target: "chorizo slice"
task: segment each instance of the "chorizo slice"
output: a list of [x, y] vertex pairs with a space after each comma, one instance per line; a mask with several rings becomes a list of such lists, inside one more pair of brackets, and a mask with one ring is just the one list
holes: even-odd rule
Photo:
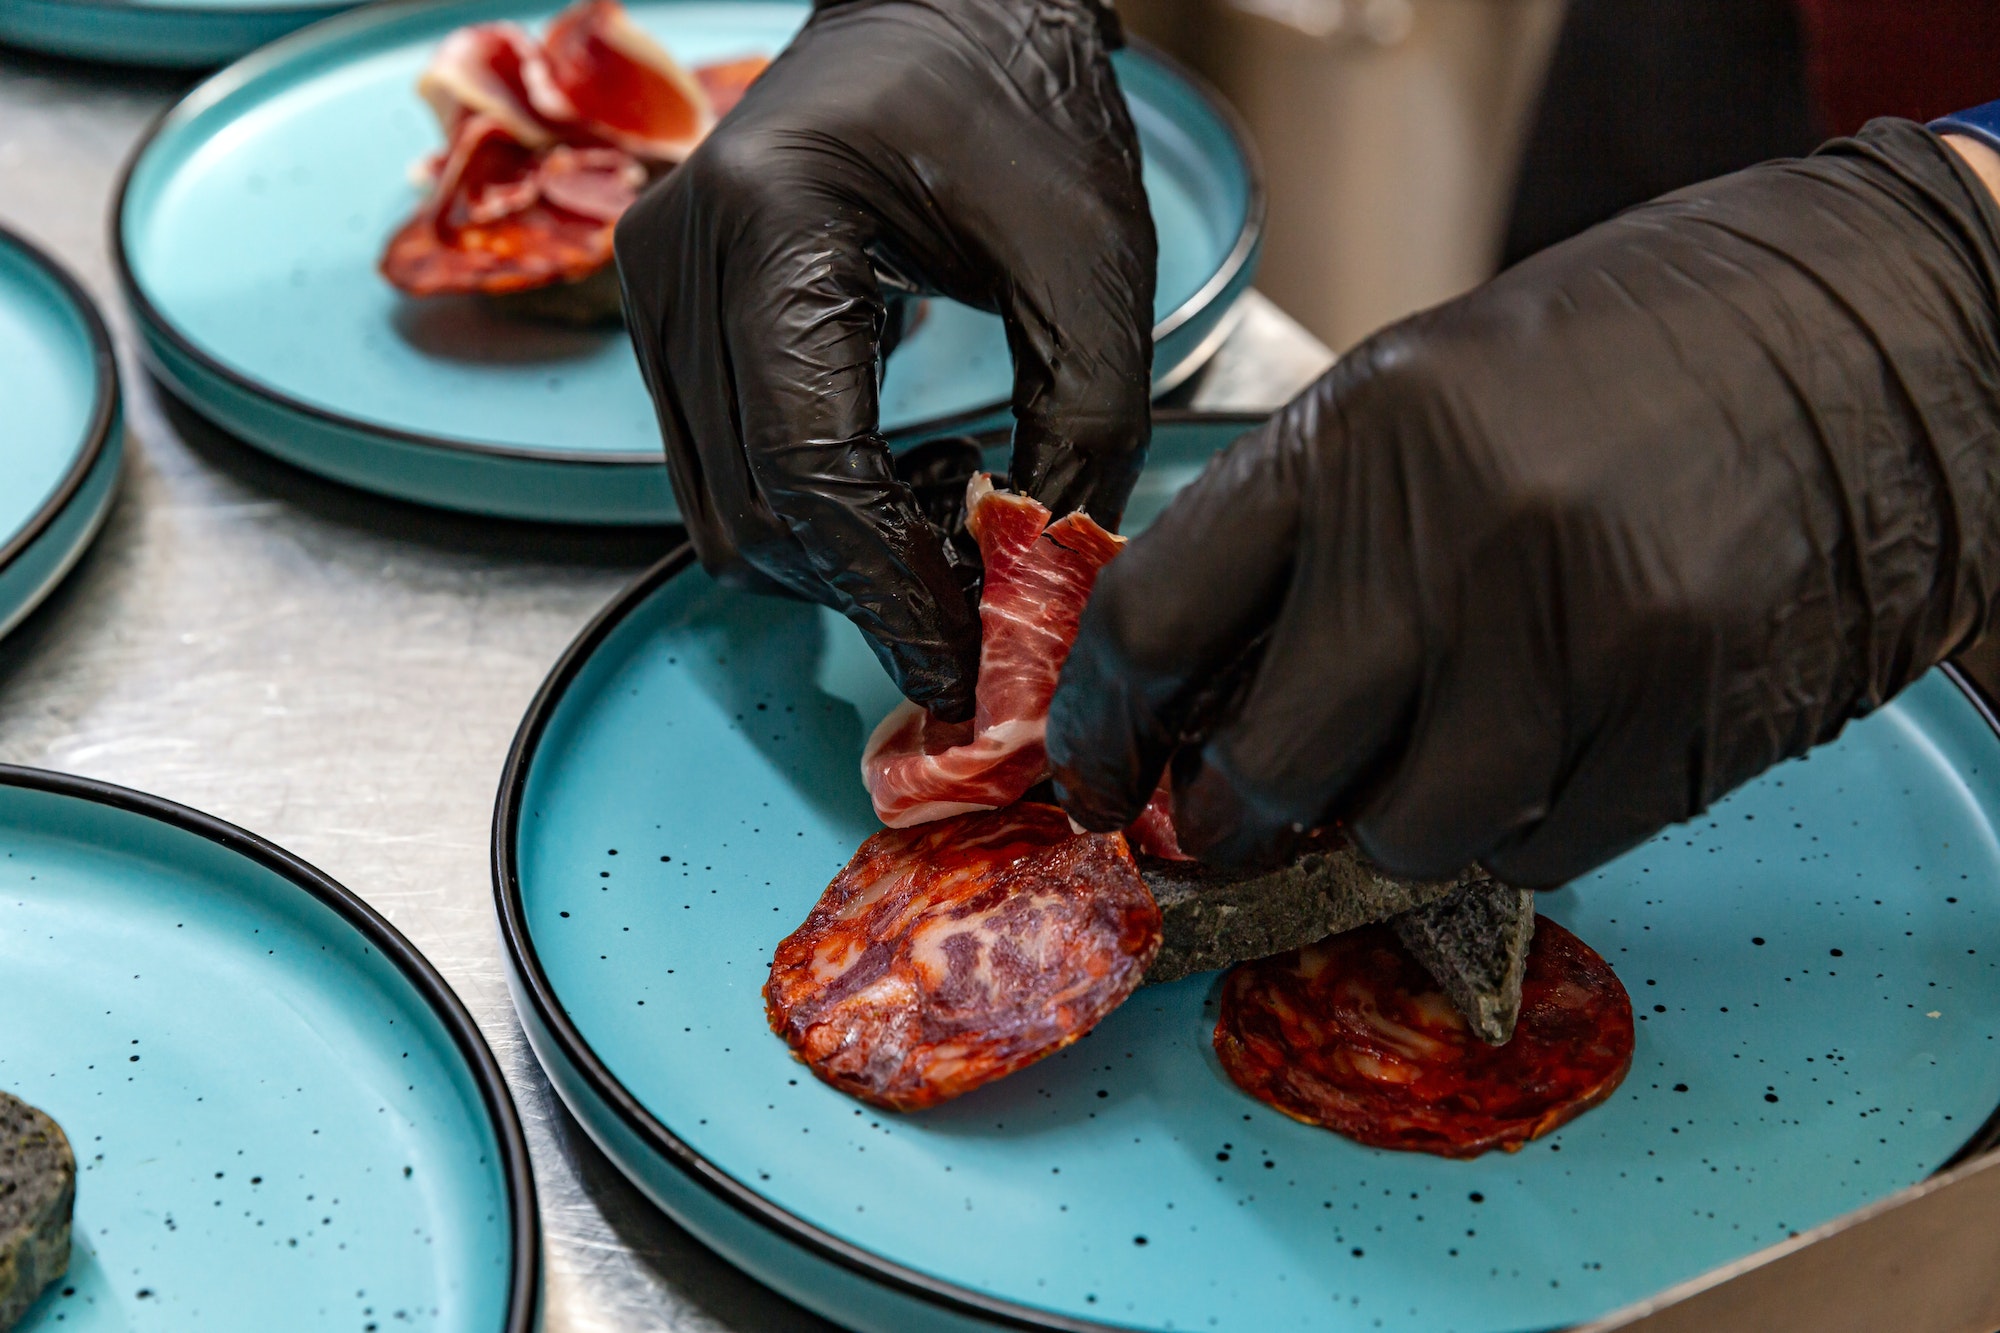
[[1510, 1042], [1493, 1047], [1480, 1040], [1437, 984], [1386, 925], [1370, 925], [1294, 951], [1237, 966], [1225, 980], [1214, 1046], [1229, 1076], [1250, 1095], [1305, 1123], [1320, 1125], [1371, 1146], [1465, 1158], [1498, 1148], [1513, 1152], [1608, 1098], [1628, 1072], [1634, 1050], [1634, 1023], [1629, 997], [1608, 964], [1576, 936], [1545, 918], [1537, 918], [1527, 961], [1520, 1014]]
[[778, 945], [764, 992], [770, 1025], [820, 1079], [869, 1103], [901, 1111], [918, 1110], [954, 1098], [1051, 1054], [1081, 1037], [1135, 990], [1161, 944], [1161, 917], [1121, 834], [1075, 834], [1064, 813], [1052, 806], [1024, 802], [1002, 810], [967, 814], [871, 836], [827, 889], [802, 925]]

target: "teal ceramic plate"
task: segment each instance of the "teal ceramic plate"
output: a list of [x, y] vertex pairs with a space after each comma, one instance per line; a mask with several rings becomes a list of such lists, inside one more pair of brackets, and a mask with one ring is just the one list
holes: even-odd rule
[[[411, 86], [443, 35], [463, 23], [508, 18], [539, 27], [558, 6], [551, 0], [475, 0], [470, 3], [377, 5], [282, 42], [215, 76], [166, 116], [137, 153], [120, 193], [115, 226], [123, 280], [155, 366], [177, 393], [230, 431], [294, 463], [370, 490], [461, 510], [534, 519], [613, 523], [670, 521], [675, 515], [654, 415], [623, 330], [568, 330], [497, 316], [475, 300], [406, 301], [374, 272], [383, 243], [416, 203], [407, 165], [438, 146], [438, 130]], [[1161, 240], [1156, 380], [1163, 389], [1191, 373], [1226, 333], [1226, 315], [1250, 280], [1262, 219], [1262, 190], [1235, 122], [1192, 81], [1156, 56], [1133, 50], [1117, 57], [1146, 151], [1146, 177]], [[999, 319], [937, 300], [891, 359], [882, 396], [885, 427], [906, 439], [997, 422], [1012, 379]], [[781, 49], [808, 11], [794, 0], [633, 0], [631, 13], [688, 64]]]
[[273, 3], [269, 0], [9, 0], [0, 6], [0, 43], [74, 59], [171, 68], [204, 68], [222, 64], [308, 24], [353, 7], [358, 0], [321, 0], [317, 3]]
[[[1392, 1330], [1469, 1333], [1548, 1328], [1590, 1318], [1888, 1194], [1984, 1142], [2000, 1090], [2000, 743], [1990, 718], [1951, 675], [1937, 672], [1811, 759], [1791, 764], [1542, 904], [1616, 966], [1640, 1017], [1633, 1073], [1612, 1101], [1524, 1151], [1461, 1162], [1374, 1150], [1289, 1120], [1237, 1092], [1210, 1051], [1216, 973], [1142, 991], [1072, 1049], [930, 1113], [898, 1117], [859, 1105], [814, 1080], [766, 1028], [759, 993], [772, 951], [876, 823], [855, 771], [863, 740], [894, 694], [848, 625], [811, 607], [723, 592], [680, 553], [640, 580], [588, 629], [554, 673], [521, 729], [495, 820], [496, 887], [520, 1013], [553, 1082], [600, 1144], [656, 1200], [739, 1265], [835, 1320], [881, 1332], [919, 1327]], [[1134, 521], [1146, 518], [1228, 429], [1163, 424]]]
[[24, 618], [67, 573], [99, 530], [112, 500], [123, 454], [119, 389], [111, 343], [94, 305], [67, 272], [20, 237], [0, 227], [0, 401], [8, 421], [0, 453], [0, 636]]
[[538, 1291], [538, 1226], [524, 1137], [498, 1068], [468, 1014], [431, 966], [380, 915], [318, 871], [245, 831], [154, 797], [40, 770], [0, 767], [0, 1087], [44, 1108], [64, 1127], [80, 1164], [70, 1272], [32, 1308], [16, 1333], [90, 1333], [434, 1330], [438, 1333], [529, 1333]]

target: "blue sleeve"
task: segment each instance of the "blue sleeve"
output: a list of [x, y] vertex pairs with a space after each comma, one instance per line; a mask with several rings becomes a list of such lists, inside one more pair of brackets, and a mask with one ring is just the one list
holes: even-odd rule
[[1936, 132], [1961, 134], [1977, 139], [2000, 152], [2000, 101], [1993, 101], [1970, 109], [1959, 111], [1930, 122], [1928, 128]]

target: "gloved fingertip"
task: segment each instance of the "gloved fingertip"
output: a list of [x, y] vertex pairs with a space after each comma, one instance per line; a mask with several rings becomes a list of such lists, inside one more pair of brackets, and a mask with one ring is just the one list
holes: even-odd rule
[[1246, 795], [1230, 777], [1214, 764], [1205, 761], [1201, 750], [1189, 745], [1178, 752], [1174, 763], [1173, 814], [1176, 835], [1182, 849], [1203, 863], [1233, 872], [1256, 872], [1276, 868], [1290, 860], [1310, 831], [1307, 823]]
[[1074, 770], [1056, 767], [1051, 778], [1057, 802], [1076, 823], [1093, 832], [1121, 831], [1133, 822], [1145, 805], [1145, 797], [1133, 802], [1127, 793], [1106, 790], [1091, 783]]

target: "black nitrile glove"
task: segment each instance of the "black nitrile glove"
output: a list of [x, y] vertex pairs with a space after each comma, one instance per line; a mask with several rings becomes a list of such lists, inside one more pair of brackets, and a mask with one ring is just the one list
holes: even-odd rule
[[1062, 802], [1083, 825], [1115, 829], [1137, 814], [1171, 753], [1182, 845], [1225, 866], [1278, 857], [1300, 831], [1338, 818], [1386, 870], [1432, 877], [1478, 862], [1504, 881], [1544, 888], [1580, 875], [1875, 708], [1984, 629], [2000, 583], [2000, 216], [1975, 175], [1930, 132], [1886, 120], [1805, 160], [1772, 163], [1667, 196], [1528, 260], [1464, 297], [1370, 339], [1274, 420], [1235, 444], [1102, 574], [1051, 710], [1047, 737]]
[[820, 5], [796, 39], [693, 155], [625, 214], [615, 240], [632, 337], [659, 415], [678, 505], [705, 567], [737, 585], [790, 592], [840, 609], [860, 627], [905, 694], [951, 721], [971, 716], [980, 632], [976, 613], [907, 488], [895, 479], [878, 424], [879, 365], [890, 332], [884, 292], [930, 291], [1003, 315], [1014, 361], [1015, 485], [1060, 513], [1080, 507], [1116, 526], [1147, 445], [1156, 240], [1141, 181], [1138, 139], [1108, 58], [1114, 24], [1091, 0], [844, 0]]

